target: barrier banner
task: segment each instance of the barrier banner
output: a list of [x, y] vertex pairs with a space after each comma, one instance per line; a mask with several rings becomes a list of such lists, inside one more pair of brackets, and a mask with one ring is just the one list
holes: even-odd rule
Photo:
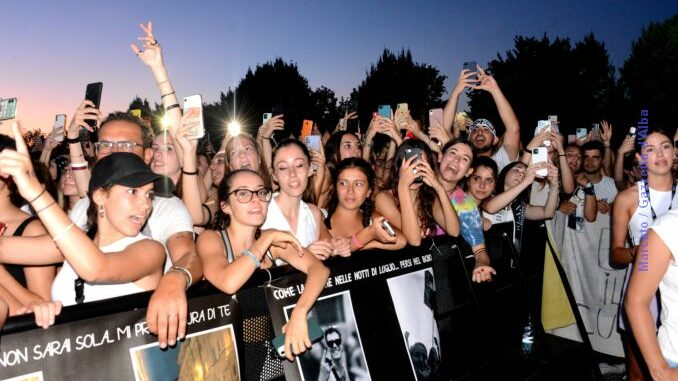
[[[0, 380], [36, 380], [134, 380], [138, 381], [207, 379], [214, 380], [238, 380], [240, 376], [238, 349], [236, 342], [237, 332], [240, 328], [239, 305], [223, 293], [189, 299], [187, 338], [170, 349], [161, 350], [158, 345], [157, 338], [149, 333], [145, 319], [146, 309], [139, 309], [55, 325], [46, 330], [36, 329], [3, 335], [0, 339]], [[83, 311], [87, 308], [97, 308], [88, 304], [64, 309], [63, 314], [68, 314], [68, 310]], [[112, 303], [108, 300], [98, 303]]]
[[[434, 316], [435, 288], [432, 267], [433, 255], [427, 250], [409, 248], [396, 252], [377, 251], [362, 253], [358, 256], [335, 262], [331, 268], [331, 274], [324, 290], [308, 316], [318, 321], [324, 336], [294, 362], [284, 361], [285, 376], [287, 380], [382, 380], [386, 379], [409, 380], [423, 380], [436, 379], [440, 358], [440, 338]], [[269, 310], [276, 335], [280, 335], [304, 287], [305, 274], [297, 274], [275, 279], [266, 288]]]

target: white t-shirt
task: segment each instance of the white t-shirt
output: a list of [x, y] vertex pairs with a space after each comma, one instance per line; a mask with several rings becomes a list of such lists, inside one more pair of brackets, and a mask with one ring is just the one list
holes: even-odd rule
[[[671, 251], [671, 258], [667, 270], [659, 284], [661, 305], [661, 312], [660, 317], [661, 325], [658, 331], [658, 342], [663, 355], [668, 360], [674, 362], [678, 362], [678, 266], [676, 258], [678, 253], [678, 234], [676, 234], [676, 226], [678, 226], [678, 210], [671, 210], [658, 218], [651, 227]], [[642, 260], [640, 260], [636, 271], [642, 271]]]
[[[146, 291], [133, 282], [126, 283], [100, 283], [96, 284], [90, 283], [84, 283], [83, 290], [84, 302], [89, 302], [117, 297]], [[79, 276], [66, 260], [55, 278], [51, 290], [52, 300], [57, 301], [61, 301], [64, 306], [76, 305], [75, 281]], [[106, 253], [122, 251], [129, 245], [137, 241], [148, 239], [148, 237], [140, 233], [134, 237], [126, 237], [100, 248], [102, 252]]]
[[[178, 198], [174, 196], [168, 198], [156, 196], [153, 200], [153, 208], [150, 216], [142, 231], [143, 234], [161, 243], [165, 248], [167, 259], [165, 262], [165, 272], [171, 267], [171, 258], [167, 252], [166, 241], [173, 235], [180, 232], [193, 232], [193, 221], [191, 215], [182, 201]], [[87, 210], [89, 206], [89, 198], [81, 198], [70, 211], [69, 217], [81, 230], [85, 231], [88, 229], [87, 222]]]
[[496, 163], [498, 167], [498, 173], [507, 165], [514, 161], [518, 159], [517, 157], [513, 159], [509, 158], [508, 154], [505, 149], [503, 145], [490, 157], [496, 162]]

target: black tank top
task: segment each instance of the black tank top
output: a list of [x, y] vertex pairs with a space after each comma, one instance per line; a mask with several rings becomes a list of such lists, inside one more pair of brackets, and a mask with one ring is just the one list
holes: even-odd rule
[[[24, 266], [20, 265], [16, 265], [4, 264], [6, 269], [23, 287], [27, 287], [27, 283], [24, 271]], [[12, 236], [22, 236], [24, 231], [28, 224], [39, 218], [35, 216], [31, 216], [24, 220], [17, 228]]]

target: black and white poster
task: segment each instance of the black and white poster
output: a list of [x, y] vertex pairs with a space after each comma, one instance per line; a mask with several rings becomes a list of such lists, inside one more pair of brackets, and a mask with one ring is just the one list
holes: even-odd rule
[[[297, 365], [303, 381], [366, 381], [371, 380], [362, 344], [351, 301], [350, 293], [347, 291], [319, 298], [307, 317], [316, 319], [322, 328], [323, 336], [319, 342], [315, 343], [311, 349], [298, 358]], [[294, 305], [285, 307], [285, 315], [287, 321], [290, 316]]]
[[432, 269], [426, 269], [392, 278], [387, 280], [388, 285], [402, 332], [403, 339], [407, 348], [412, 369], [418, 381], [424, 381], [437, 379], [441, 356], [440, 337], [433, 310], [435, 288]]

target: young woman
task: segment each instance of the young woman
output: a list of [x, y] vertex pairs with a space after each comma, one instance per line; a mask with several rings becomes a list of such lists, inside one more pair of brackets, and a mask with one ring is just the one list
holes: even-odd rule
[[[40, 266], [0, 265], [0, 282], [10, 295], [6, 296], [5, 300], [9, 305], [10, 315], [17, 315], [22, 308], [33, 302], [45, 301], [50, 299], [50, 288], [56, 273], [54, 266]], [[10, 236], [38, 236], [46, 233], [44, 227], [37, 218], [21, 210], [21, 208], [26, 202], [20, 195], [16, 185], [11, 177], [0, 176], [0, 230], [4, 231], [1, 235]], [[0, 151], [15, 148], [14, 140], [5, 135], [0, 135]]]
[[90, 202], [89, 218], [90, 224], [96, 231], [92, 239], [74, 226], [65, 213], [57, 207], [54, 199], [46, 193], [35, 177], [26, 146], [21, 137], [19, 129], [15, 124], [17, 151], [7, 149], [0, 153], [0, 166], [4, 175], [11, 175], [21, 194], [34, 208], [60, 250], [60, 254], [38, 253], [28, 259], [9, 253], [1, 253], [0, 262], [34, 265], [50, 264], [65, 261], [52, 286], [52, 299], [56, 302], [34, 306], [36, 324], [46, 327], [54, 323], [54, 316], [62, 303], [66, 305], [110, 298], [154, 289], [162, 275], [165, 251], [161, 244], [146, 237], [140, 232], [151, 211], [154, 188], [160, 192], [166, 192], [167, 181], [152, 172], [139, 156], [131, 153], [114, 153], [100, 160], [93, 169], [89, 186]]
[[350, 256], [350, 240], [342, 238], [333, 239], [324, 225], [321, 212], [318, 207], [311, 203], [313, 190], [309, 180], [313, 173], [310, 161], [310, 155], [305, 145], [294, 139], [282, 140], [273, 153], [272, 159], [273, 165], [273, 177], [279, 187], [279, 193], [274, 197], [269, 206], [267, 217], [262, 229], [276, 229], [286, 231], [291, 231], [301, 244], [322, 261], [333, 255]]
[[426, 145], [419, 140], [407, 139], [397, 149], [393, 171], [391, 189], [379, 193], [375, 199], [376, 210], [397, 228], [401, 230], [406, 238], [408, 243], [414, 246], [419, 246], [423, 237], [436, 235], [438, 225], [442, 228], [441, 234], [447, 233], [453, 236], [458, 236], [460, 231], [460, 224], [456, 213], [448, 201], [446, 192], [431, 166], [435, 164], [432, 153]]
[[207, 280], [227, 294], [235, 294], [257, 269], [273, 267], [275, 259], [281, 259], [307, 274], [304, 290], [290, 317], [289, 321], [283, 329], [285, 333], [285, 352], [288, 359], [293, 360], [295, 356], [311, 347], [306, 319], [308, 312], [323, 289], [329, 275], [329, 270], [317, 259], [309, 253], [301, 255], [302, 249], [298, 240], [289, 233], [272, 229], [259, 232], [259, 228], [266, 218], [271, 191], [266, 185], [261, 175], [248, 169], [241, 169], [229, 173], [224, 179], [219, 189], [220, 210], [214, 230], [207, 230], [200, 235], [197, 242], [198, 252], [202, 260]]
[[[475, 159], [473, 166], [473, 171], [465, 185], [466, 191], [473, 199], [482, 211], [483, 202], [493, 196], [495, 192], [498, 173], [498, 168], [496, 162], [489, 157], [482, 156]], [[493, 222], [487, 216], [483, 216], [483, 230], [486, 231], [490, 229]]]
[[[678, 380], [678, 351], [675, 346], [678, 341], [678, 328], [676, 324], [675, 312], [678, 308], [678, 240], [674, 229], [678, 223], [678, 211], [672, 210], [659, 217], [651, 226], [646, 240], [641, 241], [625, 300], [625, 307], [631, 327], [641, 353], [647, 364], [652, 379], [664, 381]], [[654, 318], [650, 306], [659, 287], [662, 310], [660, 317], [661, 324], [657, 332]]]
[[491, 281], [492, 277], [496, 272], [490, 265], [490, 260], [485, 247], [481, 216], [477, 206], [472, 197], [467, 195], [461, 187], [461, 182], [473, 173], [472, 166], [476, 158], [475, 148], [468, 141], [456, 140], [451, 140], [443, 146], [437, 178], [442, 185], [443, 190], [454, 208], [458, 217], [458, 223], [461, 227], [460, 232], [465, 241], [470, 245], [475, 257], [475, 265], [472, 275], [472, 280], [478, 282]]
[[369, 249], [376, 248], [388, 250], [396, 250], [405, 246], [406, 241], [400, 230], [392, 226], [396, 236], [391, 236], [382, 224], [386, 219], [374, 210], [374, 203], [371, 198], [375, 188], [375, 174], [368, 162], [360, 158], [349, 158], [341, 161], [335, 168], [333, 178], [334, 190], [330, 199], [328, 209], [328, 215], [325, 220], [325, 224], [333, 237], [351, 237], [352, 242], [356, 249]]
[[[513, 241], [517, 251], [520, 252], [524, 220], [541, 220], [553, 218], [558, 204], [559, 176], [558, 169], [551, 163], [541, 163], [528, 166], [521, 162], [514, 162], [507, 165], [500, 173], [497, 182], [498, 186], [497, 195], [484, 203], [482, 209], [486, 212], [484, 216], [494, 223], [513, 221]], [[546, 177], [549, 185], [549, 192], [546, 205], [542, 206], [533, 205], [529, 203], [528, 189], [537, 177], [537, 172], [542, 169], [548, 170]]]
[[[331, 135], [324, 147], [324, 152], [326, 160], [325, 165], [326, 166], [325, 173], [331, 173], [335, 166], [344, 159], [352, 157], [359, 158], [362, 154], [360, 140], [356, 134], [348, 131], [342, 130]], [[332, 177], [326, 175], [322, 184], [318, 199], [317, 205], [321, 208], [326, 208], [328, 204], [331, 191], [332, 191]]]
[[151, 164], [151, 168], [154, 173], [166, 176], [170, 178], [174, 184], [176, 190], [180, 195], [181, 187], [179, 183], [181, 179], [181, 164], [168, 130], [163, 132], [154, 137], [152, 144], [153, 155]]
[[[625, 290], [634, 268], [631, 264], [637, 256], [643, 235], [647, 233], [647, 228], [659, 217], [675, 207], [678, 209], [678, 199], [675, 195], [676, 189], [672, 172], [672, 163], [675, 152], [673, 144], [668, 135], [661, 131], [652, 131], [645, 137], [645, 147], [638, 146], [639, 151], [635, 155], [639, 159], [643, 156], [647, 169], [646, 181], [640, 181], [618, 194], [613, 205], [612, 238], [611, 262], [620, 267], [630, 266], [625, 281]], [[643, 373], [646, 366], [636, 343], [629, 329], [627, 316], [621, 307], [619, 321], [620, 331], [625, 348], [627, 363], [627, 379], [635, 381], [644, 379]], [[650, 305], [650, 310], [655, 322], [659, 314], [656, 297], [652, 297]]]

